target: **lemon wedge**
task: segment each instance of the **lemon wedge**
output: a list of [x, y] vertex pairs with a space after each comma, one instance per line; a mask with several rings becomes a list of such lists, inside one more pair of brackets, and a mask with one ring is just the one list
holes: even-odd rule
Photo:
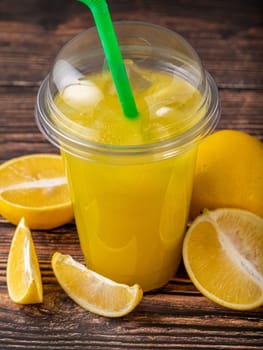
[[78, 304], [85, 309], [96, 314], [107, 317], [120, 317], [125, 315], [132, 311], [139, 303], [141, 301], [143, 294], [141, 287], [137, 284], [130, 286], [123, 284], [117, 283], [86, 268], [86, 267], [75, 260], [69, 255], [64, 255], [58, 252], [55, 252], [52, 258], [52, 267], [55, 275], [59, 283], [66, 293], [70, 297]]
[[17, 227], [12, 241], [7, 264], [7, 285], [10, 298], [15, 302], [21, 304], [26, 304], [41, 303], [43, 299], [42, 283], [38, 260], [32, 238], [30, 230], [27, 225], [24, 218], [22, 218]]
[[29, 227], [35, 229], [50, 229], [66, 223], [73, 219], [73, 213], [67, 181], [65, 176], [64, 165], [61, 156], [49, 154], [33, 154], [12, 159], [0, 165], [0, 214], [12, 223], [17, 225], [21, 218], [24, 217]]
[[221, 305], [232, 309], [243, 310], [253, 309], [263, 305], [263, 219], [252, 213], [244, 210], [234, 209], [218, 209], [214, 211], [206, 211], [194, 220], [185, 236], [183, 247], [183, 258], [186, 270], [190, 278], [198, 290], [213, 301]]

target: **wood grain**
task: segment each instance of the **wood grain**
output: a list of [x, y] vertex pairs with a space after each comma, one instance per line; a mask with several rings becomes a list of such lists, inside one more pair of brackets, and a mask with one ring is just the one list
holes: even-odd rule
[[[32, 230], [32, 234], [39, 258], [44, 288], [44, 300], [43, 304], [22, 306], [12, 303], [8, 296], [6, 284], [6, 265], [10, 245], [15, 227], [0, 217], [0, 350], [32, 350], [141, 349], [195, 349], [258, 350], [263, 348], [263, 308], [245, 312], [234, 311], [218, 306], [201, 295], [188, 280], [182, 266], [177, 276], [159, 291], [146, 293], [141, 303], [134, 312], [120, 319], [108, 319], [86, 312], [70, 300], [58, 285], [52, 271], [50, 261], [53, 252], [57, 250], [73, 255], [78, 261], [83, 261], [74, 222], [48, 232]], [[214, 76], [219, 88], [222, 107], [222, 117], [218, 127], [243, 130], [263, 141], [263, 61], [263, 35], [261, 1], [257, 0], [246, 1], [172, 0], [163, 1], [145, 0], [108, 0], [114, 20], [141, 20], [163, 25], [181, 34], [195, 47], [208, 71]], [[46, 141], [37, 128], [34, 116], [34, 108], [37, 90], [44, 77], [48, 74], [57, 53], [63, 44], [76, 34], [94, 24], [92, 17], [82, 3], [76, 1], [48, 0], [0, 0], [0, 104], [1, 108], [0, 139], [0, 162], [24, 154], [40, 152], [58, 152], [55, 148]]]

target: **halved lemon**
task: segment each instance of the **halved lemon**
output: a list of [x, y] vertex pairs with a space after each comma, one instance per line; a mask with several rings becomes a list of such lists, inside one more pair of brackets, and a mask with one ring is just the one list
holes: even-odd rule
[[30, 230], [27, 225], [24, 218], [22, 218], [15, 231], [14, 237], [13, 237], [7, 263], [7, 285], [10, 298], [15, 302], [21, 304], [26, 304], [41, 303], [43, 299], [42, 283], [38, 260], [32, 238]]
[[183, 247], [183, 258], [186, 270], [190, 278], [198, 290], [213, 301], [228, 308], [240, 310], [247, 310], [256, 308], [263, 305], [263, 219], [254, 214], [247, 211], [236, 209], [218, 209], [214, 211], [205, 211], [204, 214], [196, 218], [190, 227], [185, 237]]
[[107, 317], [120, 317], [125, 315], [132, 311], [139, 303], [141, 301], [143, 294], [141, 287], [137, 284], [130, 286], [123, 284], [117, 283], [88, 269], [68, 255], [64, 255], [58, 252], [55, 252], [52, 258], [52, 267], [55, 275], [59, 283], [66, 293], [78, 304], [85, 309], [96, 314]]
[[62, 157], [58, 155], [46, 154], [33, 154], [12, 159], [4, 163], [0, 167], [0, 214], [16, 226], [22, 217], [25, 218], [29, 227], [35, 229], [49, 229], [59, 226], [72, 220], [73, 214], [69, 191], [63, 164]]

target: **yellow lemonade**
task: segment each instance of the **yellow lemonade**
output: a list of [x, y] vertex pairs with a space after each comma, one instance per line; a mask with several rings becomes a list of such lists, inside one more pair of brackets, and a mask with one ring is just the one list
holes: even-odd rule
[[109, 69], [114, 68], [114, 77], [118, 81], [118, 64], [113, 55], [109, 57], [104, 52], [97, 28], [93, 27], [73, 37], [59, 52], [50, 73], [42, 83], [38, 92], [35, 112], [38, 126], [47, 139], [60, 149], [65, 162], [79, 238], [88, 268], [121, 283], [132, 284], [138, 283], [146, 291], [162, 287], [175, 273], [180, 262], [182, 242], [187, 222], [196, 156], [197, 145], [215, 129], [220, 116], [220, 103], [217, 88], [213, 79], [203, 67], [198, 55], [185, 39], [171, 30], [148, 23], [132, 21], [115, 22], [114, 26], [139, 114], [136, 118], [126, 117], [123, 113]]
[[137, 67], [130, 60], [126, 64], [140, 115], [134, 119], [129, 119], [123, 116], [110, 73], [106, 71], [79, 79], [77, 83], [65, 87], [55, 100], [56, 108], [67, 118], [66, 127], [76, 136], [96, 144], [108, 145], [110, 151], [116, 146], [127, 147], [128, 162], [122, 160], [121, 156], [112, 163], [107, 154], [99, 156], [97, 160], [74, 156], [67, 152], [61, 151], [65, 160], [81, 247], [85, 257], [87, 267], [118, 282], [130, 284], [139, 283], [145, 291], [161, 287], [174, 275], [180, 262], [182, 241], [188, 217], [189, 202], [191, 194], [196, 152], [196, 146], [192, 145], [172, 156], [163, 157], [156, 155], [143, 153], [135, 159], [131, 153], [134, 146], [164, 142], [183, 133], [197, 123], [204, 113], [201, 94], [198, 89], [182, 78], [160, 71]]

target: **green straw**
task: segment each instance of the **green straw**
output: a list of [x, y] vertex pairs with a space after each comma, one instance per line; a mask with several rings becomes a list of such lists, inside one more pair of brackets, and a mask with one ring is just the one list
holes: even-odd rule
[[105, 54], [112, 76], [120, 102], [123, 112], [127, 117], [132, 118], [138, 116], [138, 112], [125, 67], [118, 43], [109, 11], [108, 6], [105, 0], [79, 0], [89, 7], [93, 15], [100, 38]]

